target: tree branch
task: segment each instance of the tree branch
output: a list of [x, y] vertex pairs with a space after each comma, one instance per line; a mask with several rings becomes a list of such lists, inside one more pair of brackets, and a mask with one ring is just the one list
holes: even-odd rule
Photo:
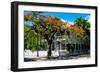
[[53, 36], [55, 35], [56, 31], [52, 33], [49, 39], [50, 40], [52, 40]]

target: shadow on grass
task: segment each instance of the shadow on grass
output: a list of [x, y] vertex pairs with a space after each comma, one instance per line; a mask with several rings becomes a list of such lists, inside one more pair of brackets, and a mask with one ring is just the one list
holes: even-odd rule
[[50, 57], [49, 60], [47, 57], [43, 57], [31, 58], [24, 58], [24, 62], [39, 61], [46, 61], [59, 60], [68, 60], [75, 59], [86, 58], [90, 58], [90, 54], [84, 54], [82, 55], [75, 55], [63, 56], [54, 57]]

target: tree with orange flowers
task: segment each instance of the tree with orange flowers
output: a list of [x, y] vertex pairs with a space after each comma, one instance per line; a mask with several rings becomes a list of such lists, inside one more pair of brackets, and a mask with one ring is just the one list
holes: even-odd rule
[[39, 21], [38, 21], [34, 27], [34, 30], [45, 38], [48, 43], [49, 49], [48, 47], [48, 51], [47, 54], [49, 59], [52, 53], [51, 51], [52, 51], [51, 47], [53, 40], [53, 38], [56, 32], [66, 31], [65, 30], [64, 26], [65, 28], [65, 23], [63, 22], [59, 19], [51, 17], [47, 17], [43, 18], [45, 17], [40, 17]]

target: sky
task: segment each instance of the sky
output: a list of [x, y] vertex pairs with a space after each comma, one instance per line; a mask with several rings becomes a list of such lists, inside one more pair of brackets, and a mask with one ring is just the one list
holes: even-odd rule
[[[65, 22], [70, 22], [68, 23], [74, 24], [74, 22], [76, 19], [77, 18], [81, 17], [87, 20], [91, 19], [90, 18], [90, 14], [78, 13], [71, 13], [57, 12], [44, 12], [40, 14], [42, 15], [49, 16], [56, 17], [60, 19]], [[30, 25], [31, 25], [33, 24], [29, 22], [25, 22], [28, 23]], [[25, 15], [26, 14], [29, 12], [25, 11]]]

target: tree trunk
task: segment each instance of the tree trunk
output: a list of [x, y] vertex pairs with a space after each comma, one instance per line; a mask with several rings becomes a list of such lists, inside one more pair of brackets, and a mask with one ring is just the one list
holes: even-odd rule
[[37, 57], [39, 57], [39, 51], [37, 49]]
[[53, 32], [51, 36], [49, 38], [48, 35], [46, 35], [44, 36], [48, 43], [49, 47], [47, 52], [47, 56], [50, 60], [50, 57], [52, 53], [51, 44], [52, 46], [52, 38], [55, 36], [53, 35], [57, 32]]
[[52, 53], [51, 50], [52, 52], [51, 48], [51, 44], [48, 44], [49, 46], [47, 54], [48, 58], [49, 60], [50, 58]]

